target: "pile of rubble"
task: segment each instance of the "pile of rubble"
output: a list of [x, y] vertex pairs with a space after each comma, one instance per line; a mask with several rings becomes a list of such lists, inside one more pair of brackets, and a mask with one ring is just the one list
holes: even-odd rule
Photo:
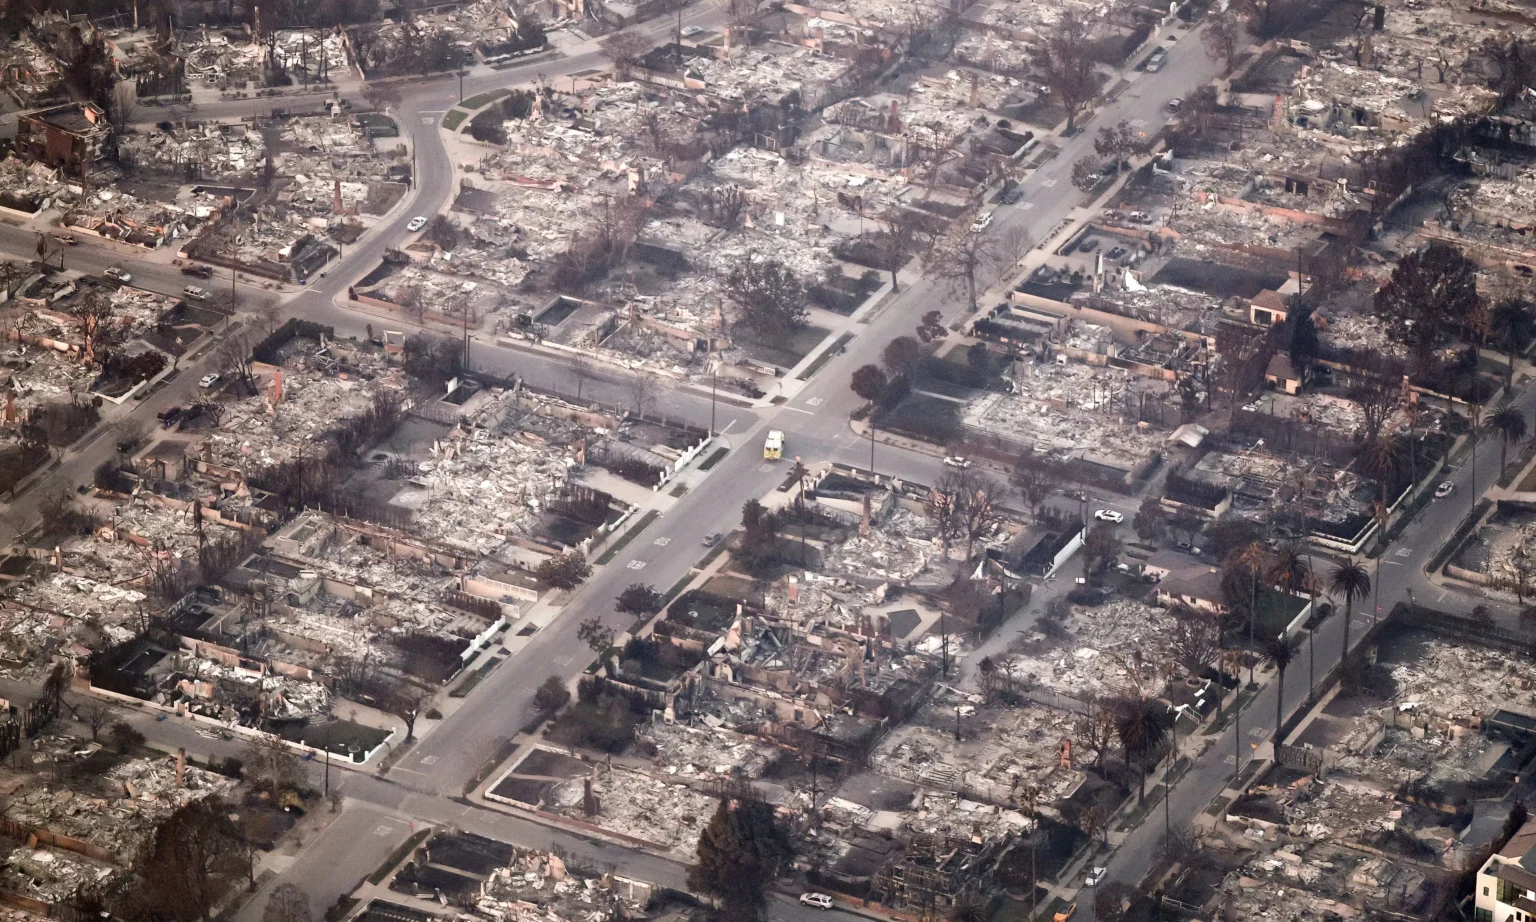
[[723, 728], [692, 727], [662, 722], [653, 722], [640, 728], [639, 737], [656, 747], [657, 753], [654, 763], [658, 772], [688, 780], [715, 777], [734, 777], [757, 778], [778, 753], [777, 747], [732, 732]]
[[1098, 606], [1073, 606], [1065, 627], [1069, 636], [1059, 647], [1042, 635], [1026, 638], [1019, 651], [1008, 654], [1000, 665], [1014, 679], [1040, 685], [1062, 695], [1081, 698], [1090, 695], [1112, 695], [1137, 691], [1156, 695], [1172, 677], [1170, 671], [1173, 619], [1162, 609], [1127, 600], [1114, 600]]
[[909, 585], [928, 570], [931, 562], [941, 554], [932, 523], [923, 515], [897, 508], [886, 520], [871, 528], [867, 536], [854, 533], [839, 543], [827, 549], [821, 569], [825, 573], [864, 578], [876, 578]]
[[716, 809], [716, 799], [679, 783], [671, 783], [620, 767], [598, 773], [590, 782], [592, 795], [597, 802], [598, 812], [592, 816], [585, 815], [584, 807], [586, 779], [566, 780], [554, 787], [549, 794], [551, 806], [568, 816], [598, 825], [605, 831], [650, 842], [663, 848], [676, 859], [686, 861], [694, 859], [699, 835]]
[[1465, 722], [1503, 707], [1511, 707], [1522, 712], [1529, 712], [1532, 690], [1536, 685], [1529, 663], [1516, 656], [1479, 645], [1452, 644], [1442, 640], [1426, 638], [1420, 654], [1412, 662], [1391, 664], [1391, 673], [1397, 685], [1398, 706], [1424, 709], [1446, 720]]
[[1132, 375], [1123, 369], [1094, 367], [1082, 364], [1047, 364], [1015, 363], [1013, 393], [986, 393], [966, 405], [961, 418], [967, 427], [989, 434], [999, 434], [1060, 458], [1083, 458], [1127, 470], [1138, 467], [1162, 448], [1163, 435], [1127, 424], [1121, 413]]

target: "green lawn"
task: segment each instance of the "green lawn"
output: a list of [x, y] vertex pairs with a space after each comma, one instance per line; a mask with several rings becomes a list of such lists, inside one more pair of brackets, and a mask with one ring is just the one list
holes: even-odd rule
[[455, 108], [448, 113], [443, 122], [443, 126], [446, 130], [455, 131], [468, 115], [467, 112], [461, 109]]
[[461, 101], [460, 106], [471, 111], [482, 107], [510, 94], [511, 90], [501, 89], [480, 94]]

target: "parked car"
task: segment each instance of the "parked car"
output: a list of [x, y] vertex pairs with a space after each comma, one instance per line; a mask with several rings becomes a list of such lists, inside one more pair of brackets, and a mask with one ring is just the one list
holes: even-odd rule
[[1095, 886], [1103, 880], [1107, 873], [1107, 868], [1100, 866], [1091, 868], [1085, 879], [1085, 886]]
[[177, 423], [180, 419], [183, 413], [183, 408], [179, 406], [173, 406], [157, 415], [157, 419], [162, 422], [163, 428], [169, 428]]
[[1448, 481], [1440, 482], [1435, 491], [1435, 498], [1443, 498], [1450, 495], [1454, 490], [1454, 484]]
[[1158, 46], [1148, 57], [1144, 65], [1144, 70], [1150, 73], [1154, 73], [1162, 69], [1166, 62], [1168, 56], [1166, 49]]
[[1079, 245], [1078, 250], [1082, 253], [1090, 253], [1097, 249], [1099, 245], [1099, 240], [1090, 238]]
[[704, 31], [701, 27], [695, 26], [686, 26], [681, 31], [681, 35], [687, 39], [700, 34]]
[[78, 244], [78, 238], [69, 233], [59, 233], [53, 235], [54, 239], [61, 245], [72, 246]]
[[833, 906], [833, 902], [830, 896], [826, 894], [810, 892], [799, 895], [799, 902], [803, 905], [811, 906], [819, 909], [830, 910]]
[[722, 534], [718, 532], [711, 532], [702, 539], [702, 544], [708, 547], [712, 547], [718, 544], [722, 539]]
[[207, 389], [215, 385], [220, 379], [220, 374], [216, 373], [210, 373], [199, 380], [199, 387]]
[[184, 297], [188, 299], [201, 301], [207, 299], [207, 293], [205, 290], [195, 286], [186, 286], [183, 290]]
[[1106, 509], [1100, 509], [1095, 512], [1094, 516], [1097, 520], [1116, 524], [1123, 523], [1124, 519], [1124, 515], [1118, 511]]
[[1173, 97], [1166, 105], [1167, 112], [1176, 113], [1180, 111], [1184, 102], [1181, 97]]
[[972, 465], [971, 461], [961, 456], [946, 456], [943, 460], [943, 464], [947, 466], [961, 468], [968, 468]]
[[1111, 261], [1117, 261], [1127, 254], [1126, 248], [1120, 246], [1116, 246], [1107, 252], [1106, 258]]
[[212, 277], [213, 271], [211, 267], [204, 265], [188, 265], [181, 268], [181, 273], [185, 275], [204, 279]]
[[1053, 922], [1066, 922], [1074, 915], [1077, 908], [1077, 903], [1073, 902], [1067, 906], [1064, 910], [1055, 913], [1053, 917]]
[[110, 267], [103, 271], [103, 277], [120, 284], [128, 284], [131, 280], [131, 274], [118, 267]]
[[423, 216], [414, 216], [407, 225], [408, 232], [416, 232], [421, 230], [427, 223], [427, 218]]

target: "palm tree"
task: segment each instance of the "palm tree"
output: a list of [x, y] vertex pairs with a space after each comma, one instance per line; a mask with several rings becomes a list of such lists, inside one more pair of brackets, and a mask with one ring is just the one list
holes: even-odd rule
[[1039, 830], [1038, 819], [1038, 811], [1041, 795], [1040, 789], [1034, 785], [1025, 785], [1018, 791], [1017, 800], [1021, 812], [1031, 820], [1032, 826], [1030, 838], [1031, 850], [1031, 918], [1036, 908], [1037, 878], [1037, 847]]
[[[1251, 649], [1254, 645], [1254, 636], [1257, 617], [1257, 589], [1264, 569], [1265, 557], [1265, 549], [1260, 542], [1254, 541], [1232, 554], [1231, 561], [1236, 565], [1246, 568], [1251, 576], [1249, 620], [1249, 645]], [[1250, 685], [1252, 682], [1252, 671], [1250, 667]]]
[[1388, 486], [1394, 475], [1400, 471], [1401, 456], [1397, 437], [1390, 435], [1382, 435], [1364, 447], [1360, 459], [1366, 471], [1381, 482], [1381, 501], [1384, 506], [1388, 501]]
[[1512, 298], [1501, 302], [1494, 308], [1492, 316], [1492, 325], [1508, 358], [1505, 386], [1506, 394], [1512, 385], [1515, 354], [1519, 346], [1530, 333], [1532, 326], [1532, 318], [1524, 302]]
[[1345, 599], [1343, 646], [1341, 656], [1341, 666], [1348, 657], [1350, 648], [1350, 629], [1355, 598], [1371, 592], [1372, 581], [1365, 569], [1356, 559], [1351, 558], [1335, 566], [1330, 575], [1329, 588], [1334, 593], [1344, 595]]
[[[1137, 695], [1123, 698], [1115, 705], [1115, 731], [1121, 742], [1127, 771], [1133, 757], [1140, 760], [1161, 744], [1167, 733], [1166, 713], [1149, 698]], [[1139, 799], [1144, 799], [1144, 762], [1139, 773]]]
[[1507, 463], [1507, 450], [1511, 442], [1519, 442], [1527, 436], [1528, 426], [1525, 415], [1515, 407], [1506, 404], [1489, 417], [1487, 421], [1488, 426], [1501, 437], [1501, 457], [1500, 472], [1502, 473]]
[[1283, 714], [1284, 679], [1287, 668], [1299, 654], [1299, 640], [1282, 634], [1268, 641], [1263, 655], [1265, 660], [1276, 667], [1278, 672], [1277, 689], [1277, 723], [1273, 742], [1278, 746], [1281, 738], [1280, 733], [1284, 721]]
[[1272, 582], [1280, 585], [1293, 594], [1297, 594], [1299, 589], [1307, 584], [1310, 573], [1310, 567], [1300, 550], [1293, 543], [1287, 543], [1279, 549], [1268, 571], [1267, 578]]
[[989, 916], [986, 910], [986, 904], [977, 894], [966, 894], [955, 901], [948, 916], [949, 922], [986, 922]]

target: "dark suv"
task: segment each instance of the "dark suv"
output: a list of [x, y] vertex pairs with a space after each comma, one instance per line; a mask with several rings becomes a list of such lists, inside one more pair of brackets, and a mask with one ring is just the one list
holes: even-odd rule
[[181, 274], [205, 279], [212, 277], [213, 271], [211, 267], [203, 265], [189, 265], [181, 268]]

